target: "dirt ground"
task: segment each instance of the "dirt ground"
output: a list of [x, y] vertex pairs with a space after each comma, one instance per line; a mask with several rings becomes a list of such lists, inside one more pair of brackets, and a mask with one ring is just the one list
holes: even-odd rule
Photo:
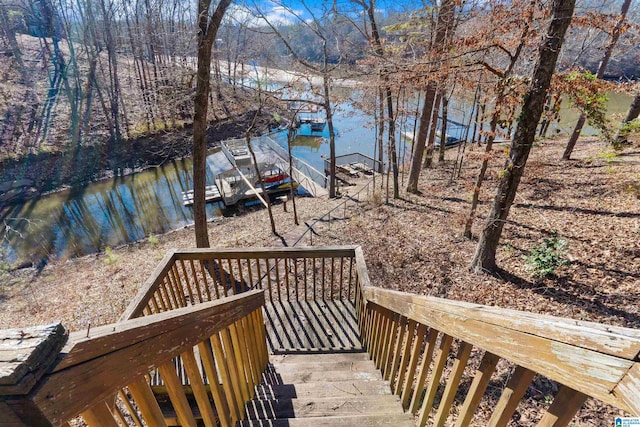
[[[534, 148], [503, 234], [497, 259], [502, 271], [496, 276], [471, 273], [467, 268], [477, 241], [462, 238], [463, 224], [468, 211], [471, 192], [483, 147], [468, 151], [460, 178], [450, 179], [457, 151], [449, 150], [445, 162], [423, 173], [420, 187], [422, 195], [402, 194], [402, 198], [384, 203], [385, 196], [380, 193], [367, 202], [353, 203], [345, 215], [335, 215], [330, 228], [318, 225], [314, 245], [358, 244], [362, 245], [373, 285], [411, 292], [640, 329], [640, 145], [636, 144], [619, 153], [614, 153], [594, 137], [580, 140], [571, 162], [559, 162], [565, 140], [546, 140]], [[193, 229], [187, 228], [111, 251], [68, 261], [53, 261], [37, 274], [29, 269], [5, 273], [0, 278], [0, 328], [49, 323], [59, 319], [72, 331], [115, 321], [139, 288], [168, 249], [194, 246]], [[281, 240], [270, 234], [266, 209], [210, 224], [211, 246], [238, 247], [281, 245]], [[539, 280], [527, 266], [524, 257], [553, 233], [568, 243], [563, 255], [569, 263], [558, 268], [553, 276]], [[503, 147], [497, 146], [482, 190], [480, 207], [472, 233], [477, 238], [490, 205], [503, 161]], [[574, 421], [575, 426], [609, 426], [619, 411], [589, 399]], [[310, 222], [340, 202], [336, 200], [299, 199], [301, 220]], [[533, 412], [545, 405], [546, 390], [555, 387], [547, 380], [537, 377], [528, 396]], [[292, 216], [279, 205], [275, 207], [279, 232], [290, 237], [305, 230], [295, 227]], [[532, 412], [523, 409], [512, 425], [532, 425]]]

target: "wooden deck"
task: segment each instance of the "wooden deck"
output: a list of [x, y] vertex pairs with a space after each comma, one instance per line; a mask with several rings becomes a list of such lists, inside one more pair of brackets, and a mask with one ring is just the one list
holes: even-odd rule
[[362, 350], [362, 345], [359, 337], [354, 304], [348, 301], [336, 300], [318, 300], [314, 301], [282, 302], [275, 301], [264, 306], [264, 317], [267, 330], [267, 338], [269, 349], [272, 354], [316, 352], [349, 352]]

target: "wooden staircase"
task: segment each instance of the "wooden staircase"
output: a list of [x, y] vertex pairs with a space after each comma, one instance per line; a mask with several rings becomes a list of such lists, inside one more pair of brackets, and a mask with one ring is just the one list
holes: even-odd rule
[[380, 372], [365, 352], [353, 353], [311, 354], [304, 355], [294, 354], [271, 356], [269, 366], [264, 374], [262, 383], [257, 386], [255, 398], [245, 404], [246, 419], [238, 423], [238, 426], [384, 426], [415, 426], [414, 417], [410, 414], [404, 414], [399, 397], [392, 395], [389, 382], [383, 380]]

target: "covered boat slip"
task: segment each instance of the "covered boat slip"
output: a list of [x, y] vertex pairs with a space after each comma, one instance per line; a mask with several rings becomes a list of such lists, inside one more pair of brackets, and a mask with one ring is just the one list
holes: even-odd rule
[[[242, 200], [256, 198], [265, 203], [262, 197], [262, 189], [255, 171], [246, 140], [242, 139], [228, 140], [221, 143], [222, 150], [209, 155], [207, 159], [207, 167], [214, 177], [214, 182], [206, 188], [205, 201], [210, 202], [223, 201], [226, 206], [231, 206]], [[299, 183], [312, 197], [321, 197], [328, 194], [325, 188], [327, 179], [323, 174], [299, 159], [294, 158], [293, 177], [288, 177], [289, 164], [287, 151], [266, 135], [251, 141], [261, 175], [264, 180], [267, 194], [287, 192], [292, 184], [295, 188]], [[193, 204], [193, 190], [189, 190], [182, 193], [184, 206], [189, 206]]]

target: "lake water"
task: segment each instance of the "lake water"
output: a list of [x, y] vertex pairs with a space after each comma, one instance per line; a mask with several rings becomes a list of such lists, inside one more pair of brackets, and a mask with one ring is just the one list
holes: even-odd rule
[[[90, 184], [78, 189], [63, 191], [37, 198], [3, 209], [0, 213], [0, 223], [9, 225], [10, 229], [2, 246], [0, 256], [12, 260], [31, 260], [35, 262], [53, 256], [62, 259], [86, 254], [139, 240], [154, 234], [161, 234], [193, 223], [192, 208], [183, 206], [181, 193], [192, 188], [192, 164], [190, 159], [181, 159], [133, 175]], [[376, 135], [372, 119], [345, 101], [335, 112], [336, 150], [337, 155], [359, 152], [373, 157]], [[294, 156], [299, 157], [320, 171], [324, 169], [323, 160], [329, 157], [328, 126], [321, 132], [312, 133], [307, 125], [303, 125], [292, 149]], [[579, 114], [570, 110], [565, 103], [563, 107], [562, 119], [558, 127], [564, 133], [570, 132]], [[613, 94], [610, 110], [614, 114], [624, 114], [631, 100], [629, 96]], [[468, 123], [468, 105], [451, 103], [450, 118], [463, 123]], [[209, 218], [235, 214], [236, 211], [225, 210], [222, 202], [207, 204], [207, 214]], [[398, 143], [399, 158], [409, 159], [410, 144]], [[412, 133], [414, 124], [410, 121], [400, 123], [400, 131]], [[286, 133], [271, 135], [278, 142], [286, 148]], [[211, 156], [208, 182], [213, 182], [216, 167]], [[463, 129], [452, 126], [447, 133], [461, 137]], [[593, 129], [586, 127], [584, 133], [594, 133]]]

